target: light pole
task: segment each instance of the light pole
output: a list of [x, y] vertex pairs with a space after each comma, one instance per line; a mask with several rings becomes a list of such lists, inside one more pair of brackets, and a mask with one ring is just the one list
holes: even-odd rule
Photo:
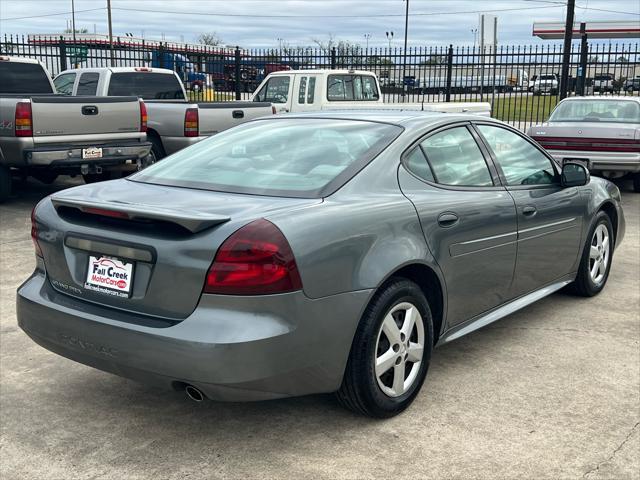
[[405, 81], [406, 75], [406, 71], [407, 49], [408, 31], [409, 9], [409, 0], [402, 0], [406, 1], [405, 22], [404, 42], [403, 57], [403, 74], [402, 78], [403, 86], [403, 95], [408, 86]]
[[110, 50], [110, 66], [113, 67], [114, 65], [114, 49], [113, 44], [112, 25], [111, 4], [111, 0], [107, 0], [108, 23], [109, 42]]
[[363, 35], [366, 40], [366, 52], [368, 52], [368, 46], [370, 37], [371, 39], [371, 34], [367, 33]]
[[389, 31], [385, 32], [385, 33], [388, 40], [388, 45], [389, 51], [391, 48], [391, 42], [394, 36], [394, 32], [392, 31]]

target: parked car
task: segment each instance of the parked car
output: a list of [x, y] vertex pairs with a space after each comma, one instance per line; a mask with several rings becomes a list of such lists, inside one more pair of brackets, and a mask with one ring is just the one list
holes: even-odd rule
[[623, 90], [627, 92], [631, 93], [635, 91], [640, 91], [640, 77], [636, 77], [632, 78], [626, 79], [623, 85]]
[[251, 100], [255, 102], [272, 102], [279, 113], [326, 110], [365, 109], [409, 110], [432, 111], [454, 113], [467, 112], [490, 117], [491, 107], [488, 102], [465, 102], [405, 103], [385, 104], [380, 93], [381, 89], [377, 76], [369, 71], [339, 69], [335, 70], [325, 69], [317, 70], [292, 70], [275, 72], [268, 75], [253, 94]]
[[537, 75], [533, 81], [533, 83], [530, 88], [534, 95], [540, 95], [544, 94], [557, 95], [559, 91], [559, 78], [557, 74], [553, 73], [551, 74], [545, 74]]
[[145, 104], [135, 96], [119, 96], [107, 99], [90, 96], [84, 96], [72, 99], [56, 94], [49, 74], [42, 63], [34, 59], [0, 56], [0, 202], [7, 199], [11, 190], [12, 174], [30, 175], [48, 184], [60, 174], [82, 174], [87, 181], [93, 181], [102, 176], [134, 171], [144, 166], [151, 147], [146, 140], [146, 125], [147, 117]]
[[152, 144], [152, 162], [160, 159], [228, 128], [258, 117], [275, 113], [269, 102], [204, 102], [198, 103], [188, 101], [184, 87], [179, 77], [173, 70], [143, 67], [113, 67], [111, 68], [86, 68], [62, 71], [53, 81], [60, 92], [70, 95], [83, 95], [88, 93], [102, 97], [118, 95], [133, 95], [144, 99], [148, 112], [148, 138]]
[[32, 230], [37, 262], [35, 273], [18, 289], [17, 316], [20, 327], [37, 343], [58, 354], [105, 371], [186, 391], [192, 399], [255, 400], [335, 391], [342, 404], [366, 415], [386, 417], [399, 413], [413, 401], [425, 379], [433, 346], [454, 340], [569, 285], [584, 297], [598, 294], [606, 285], [614, 249], [624, 238], [625, 224], [618, 187], [603, 178], [592, 178], [582, 164], [568, 163], [561, 168], [544, 150], [519, 131], [496, 120], [475, 116], [417, 112], [332, 112], [280, 115], [245, 123], [181, 151], [125, 179], [72, 188], [43, 199], [32, 212]]
[[615, 89], [614, 87], [615, 83], [614, 75], [608, 73], [604, 74], [595, 75], [593, 79], [593, 88], [594, 92], [604, 92], [613, 93]]
[[564, 99], [558, 104], [545, 123], [529, 128], [528, 133], [554, 156], [558, 162], [578, 160], [590, 166], [592, 172], [610, 179], [630, 176], [633, 180], [634, 190], [640, 193], [640, 99], [636, 97], [615, 97], [575, 97]]

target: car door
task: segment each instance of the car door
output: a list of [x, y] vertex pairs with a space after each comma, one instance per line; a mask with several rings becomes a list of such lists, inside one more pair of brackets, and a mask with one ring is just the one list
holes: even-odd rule
[[419, 216], [426, 241], [444, 276], [448, 301], [447, 320], [449, 326], [456, 325], [499, 305], [507, 300], [510, 291], [516, 257], [516, 214], [513, 199], [500, 183], [497, 174], [477, 136], [467, 122], [434, 131], [411, 147], [404, 156], [399, 172], [399, 182], [402, 191], [413, 203]]
[[518, 226], [518, 249], [512, 296], [516, 297], [528, 293], [560, 279], [575, 270], [582, 241], [582, 220], [586, 203], [581, 196], [580, 187], [563, 188], [560, 184], [560, 173], [555, 162], [551, 159], [527, 137], [516, 130], [493, 124], [476, 123], [476, 127], [491, 152], [502, 181], [516, 203]]
[[292, 112], [314, 111], [319, 109], [315, 104], [316, 93], [317, 75], [296, 75], [296, 77], [293, 91], [295, 95], [291, 98], [292, 104]]
[[259, 102], [268, 102], [273, 103], [279, 113], [285, 113], [290, 111], [292, 103], [291, 102], [291, 96], [293, 89], [294, 79], [295, 75], [274, 75], [266, 81], [266, 82], [255, 96], [253, 100]]

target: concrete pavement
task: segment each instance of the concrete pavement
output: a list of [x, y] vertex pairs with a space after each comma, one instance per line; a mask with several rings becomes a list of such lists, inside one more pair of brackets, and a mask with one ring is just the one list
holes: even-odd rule
[[615, 255], [610, 281], [602, 294], [589, 300], [559, 293], [475, 333], [435, 350], [428, 378], [418, 398], [407, 412], [391, 420], [377, 421], [355, 416], [339, 407], [328, 395], [249, 404], [193, 403], [182, 394], [145, 386], [68, 361], [37, 346], [17, 327], [15, 315], [15, 289], [33, 270], [34, 260], [29, 231], [29, 211], [41, 196], [78, 181], [60, 180], [50, 187], [32, 181], [19, 185], [16, 197], [0, 207], [0, 479], [48, 479], [315, 478], [338, 479], [383, 478], [482, 478], [491, 479], [534, 478], [640, 479], [640, 196], [625, 185], [623, 200], [628, 224], [625, 241]]

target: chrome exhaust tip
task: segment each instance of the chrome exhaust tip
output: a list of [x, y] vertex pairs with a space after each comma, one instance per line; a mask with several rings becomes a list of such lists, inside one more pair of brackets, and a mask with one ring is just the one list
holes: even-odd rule
[[205, 396], [198, 388], [191, 385], [187, 385], [185, 388], [185, 392], [188, 397], [192, 400], [199, 403], [203, 401], [205, 398]]

